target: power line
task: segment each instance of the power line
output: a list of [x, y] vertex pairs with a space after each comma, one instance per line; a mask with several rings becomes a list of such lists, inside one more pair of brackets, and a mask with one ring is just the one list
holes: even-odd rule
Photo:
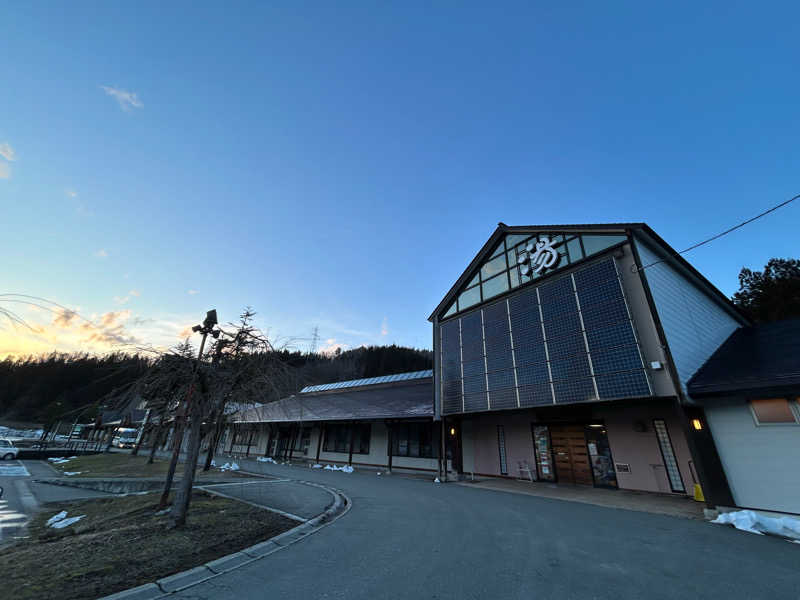
[[[691, 246], [681, 251], [675, 253], [675, 256], [681, 255], [720, 238], [781, 208], [800, 198], [799, 194], [766, 210], [759, 214], [736, 225], [724, 231]], [[661, 263], [668, 261], [668, 257], [638, 268], [634, 265], [635, 271], [641, 271]]]

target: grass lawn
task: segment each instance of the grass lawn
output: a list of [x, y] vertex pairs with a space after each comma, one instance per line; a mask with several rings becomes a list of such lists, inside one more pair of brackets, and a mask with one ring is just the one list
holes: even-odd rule
[[[156, 459], [153, 464], [147, 464], [148, 457], [139, 455], [135, 456], [125, 453], [105, 453], [103, 454], [80, 456], [62, 464], [48, 463], [56, 469], [62, 472], [80, 472], [72, 477], [111, 478], [132, 478], [141, 477], [164, 478], [168, 472], [169, 461]], [[220, 470], [212, 468], [205, 474], [199, 466], [196, 472], [196, 477], [220, 476]], [[175, 476], [177, 480], [182, 476], [184, 467], [183, 463], [178, 463]], [[224, 476], [239, 476], [237, 472], [225, 471]]]
[[[59, 598], [65, 600], [95, 598], [145, 583], [199, 565], [267, 539], [297, 525], [294, 521], [271, 512], [195, 490], [186, 527], [176, 530], [167, 529], [169, 515], [156, 515], [157, 494], [97, 499], [47, 504], [29, 525], [30, 538], [0, 552], [0, 583], [4, 597], [19, 599]], [[81, 520], [61, 530], [47, 527], [46, 520], [62, 510], [66, 510], [69, 516], [87, 515]]]

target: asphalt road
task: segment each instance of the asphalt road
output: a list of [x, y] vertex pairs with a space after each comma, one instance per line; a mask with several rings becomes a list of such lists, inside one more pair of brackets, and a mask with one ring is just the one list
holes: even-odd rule
[[34, 482], [33, 478], [53, 478], [56, 474], [45, 462], [35, 460], [0, 461], [0, 485], [3, 489], [3, 494], [0, 500], [0, 546], [25, 535], [25, 526], [32, 515], [40, 509], [43, 503], [106, 496], [103, 492], [43, 484]]
[[344, 491], [353, 501], [352, 509], [333, 524], [281, 551], [175, 595], [182, 599], [317, 598], [376, 599], [419, 598], [619, 599], [690, 598], [800, 598], [800, 546], [780, 539], [753, 535], [705, 522], [398, 477], [377, 476], [374, 472], [353, 474], [258, 464], [265, 474], [321, 482]]

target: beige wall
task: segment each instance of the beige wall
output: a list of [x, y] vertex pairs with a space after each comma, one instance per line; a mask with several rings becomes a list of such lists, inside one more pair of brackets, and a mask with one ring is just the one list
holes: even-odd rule
[[[617, 473], [619, 488], [626, 489], [671, 493], [669, 482], [652, 421], [658, 417], [665, 420], [686, 492], [692, 494], [694, 481], [689, 463], [691, 458], [685, 436], [673, 402], [665, 400], [653, 400], [640, 403], [610, 404], [597, 403], [591, 406], [591, 419], [585, 419], [586, 411], [580, 411], [584, 416], [579, 422], [593, 421], [605, 423], [614, 462], [630, 464], [630, 473]], [[527, 478], [527, 474], [520, 472], [520, 462], [526, 461], [531, 465], [535, 464], [531, 427], [534, 422], [548, 424], [547, 410], [478, 415], [462, 423], [464, 473], [501, 476], [497, 429], [497, 425], [504, 425], [508, 476], [515, 478]], [[646, 431], [636, 431], [638, 423], [644, 424]], [[562, 412], [558, 422], [568, 422]]]
[[[669, 370], [666, 354], [658, 338], [656, 327], [639, 273], [634, 271], [635, 261], [631, 248], [627, 244], [622, 247], [623, 253], [622, 258], [615, 258], [617, 267], [622, 283], [634, 327], [640, 346], [643, 362], [653, 390], [653, 394], [657, 396], [676, 396], [676, 391]], [[659, 370], [653, 370], [649, 365], [654, 361], [658, 361], [664, 366]]]
[[[615, 463], [630, 463], [630, 473], [617, 473], [619, 488], [671, 493], [670, 487], [658, 442], [653, 426], [653, 419], [661, 418], [665, 421], [686, 492], [692, 494], [694, 481], [690, 465], [691, 457], [682, 426], [673, 403], [668, 401], [656, 401], [633, 406], [610, 406], [596, 409], [595, 414], [605, 422], [613, 459]], [[647, 428], [642, 432], [636, 431], [636, 422], [643, 423]]]
[[[382, 422], [371, 422], [370, 449], [369, 454], [359, 454], [354, 452], [352, 460], [354, 464], [360, 463], [365, 465], [388, 466], [388, 431], [386, 425]], [[393, 461], [393, 468], [420, 469], [434, 471], [438, 468], [437, 459], [402, 457], [394, 456]], [[292, 454], [293, 460], [302, 460], [315, 461], [318, 441], [321, 434], [321, 426], [317, 424], [309, 424], [312, 428], [309, 447], [306, 454], [296, 449]], [[250, 450], [250, 457], [264, 456], [269, 437], [268, 425], [264, 424], [262, 429], [254, 438]], [[320, 448], [319, 463], [348, 463], [348, 453], [326, 452]], [[233, 447], [233, 453], [244, 454], [247, 449], [247, 445], [237, 445]], [[223, 447], [227, 451], [229, 447], [229, 442]]]

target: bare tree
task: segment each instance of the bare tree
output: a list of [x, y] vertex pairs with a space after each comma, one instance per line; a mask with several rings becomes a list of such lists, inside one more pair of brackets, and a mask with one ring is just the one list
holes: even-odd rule
[[258, 404], [276, 391], [285, 389], [285, 380], [291, 376], [289, 367], [282, 361], [268, 337], [252, 324], [256, 313], [248, 306], [240, 316], [238, 324], [231, 324], [231, 332], [223, 331], [223, 335], [214, 342], [211, 360], [199, 364], [197, 398], [193, 403], [190, 424], [190, 435], [184, 474], [177, 492], [171, 515], [171, 527], [179, 527], [184, 525], [189, 506], [204, 421], [214, 421], [212, 438], [206, 462], [209, 466], [220, 437], [228, 414]]

